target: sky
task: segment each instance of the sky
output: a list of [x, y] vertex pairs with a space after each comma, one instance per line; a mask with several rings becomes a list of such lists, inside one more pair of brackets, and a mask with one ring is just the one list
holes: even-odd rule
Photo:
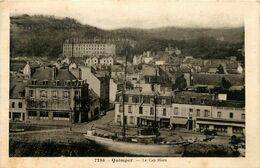
[[140, 28], [153, 28], [169, 26], [184, 27], [201, 27], [206, 28], [235, 27], [241, 27], [244, 23], [244, 17], [248, 7], [247, 3], [224, 2], [226, 3], [214, 2], [207, 2], [203, 1], [191, 2], [185, 1], [179, 2], [179, 0], [172, 1], [170, 0], [162, 0], [158, 1], [152, 0], [107, 0], [73, 0], [69, 1], [65, 0], [47, 1], [49, 0], [41, 1], [37, 1], [23, 0], [22, 2], [14, 1], [10, 1], [11, 12], [10, 10], [11, 15], [26, 14], [32, 15], [34, 14], [53, 15], [57, 17], [69, 17], [74, 18], [83, 24], [87, 24], [105, 29], [114, 29], [127, 27]]

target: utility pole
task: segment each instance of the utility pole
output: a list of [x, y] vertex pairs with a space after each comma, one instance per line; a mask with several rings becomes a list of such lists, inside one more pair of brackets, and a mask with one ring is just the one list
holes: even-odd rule
[[125, 97], [126, 81], [127, 66], [127, 58], [128, 52], [126, 52], [125, 65], [125, 70], [124, 81], [123, 85], [122, 98], [123, 104], [122, 102], [123, 108], [123, 136], [125, 139], [126, 134], [125, 121], [125, 109], [124, 105]]
[[[157, 131], [157, 123], [156, 119], [157, 115], [157, 98], [156, 94], [157, 84], [157, 67], [155, 68], [156, 72], [156, 79], [155, 77], [154, 88], [153, 86], [154, 90], [154, 106], [155, 110], [154, 108], [155, 115], [153, 116], [155, 116], [154, 121], [154, 131], [156, 131]], [[157, 136], [157, 132], [156, 132], [156, 136]]]

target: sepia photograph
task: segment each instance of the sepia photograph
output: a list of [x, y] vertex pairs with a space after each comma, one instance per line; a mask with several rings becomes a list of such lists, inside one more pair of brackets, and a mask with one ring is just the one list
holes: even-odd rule
[[20, 3], [10, 13], [9, 84], [9, 157], [246, 157], [246, 142], [245, 73], [245, 32], [243, 12], [239, 11], [217, 10], [212, 11], [206, 8], [198, 8], [193, 10], [192, 4], [186, 5], [184, 10], [180, 4], [176, 9], [137, 6], [139, 5], [120, 6], [116, 0], [108, 7], [106, 2], [96, 1], [74, 3], [71, 7], [49, 10], [35, 6], [28, 8]]

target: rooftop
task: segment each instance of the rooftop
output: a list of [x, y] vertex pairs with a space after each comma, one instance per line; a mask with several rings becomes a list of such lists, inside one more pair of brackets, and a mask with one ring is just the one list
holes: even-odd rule
[[10, 98], [20, 98], [24, 96], [25, 90], [25, 86], [27, 83], [21, 80], [13, 78], [11, 78], [10, 81]]
[[[56, 69], [48, 67], [41, 67], [37, 69], [36, 70], [32, 75], [31, 79], [29, 81], [37, 80], [37, 83], [40, 82], [47, 80], [47, 81], [51, 81], [58, 80], [61, 86], [62, 85], [63, 85], [65, 81], [72, 80], [77, 80], [77, 78], [67, 69]], [[54, 74], [54, 79], [53, 77]]]
[[245, 79], [244, 75], [238, 74], [204, 74], [194, 73], [192, 74], [193, 78], [193, 84], [196, 85], [210, 85], [221, 86], [222, 79], [223, 77], [230, 82], [232, 86], [241, 86], [245, 85]]

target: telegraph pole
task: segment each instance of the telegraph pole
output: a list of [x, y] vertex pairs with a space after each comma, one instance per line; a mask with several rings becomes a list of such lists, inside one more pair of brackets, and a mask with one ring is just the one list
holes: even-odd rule
[[126, 131], [125, 124], [126, 124], [125, 121], [125, 109], [124, 105], [125, 97], [126, 81], [127, 66], [127, 60], [128, 52], [126, 51], [125, 66], [124, 82], [123, 85], [122, 98], [123, 104], [122, 102], [123, 108], [123, 135], [124, 139], [126, 135]]

